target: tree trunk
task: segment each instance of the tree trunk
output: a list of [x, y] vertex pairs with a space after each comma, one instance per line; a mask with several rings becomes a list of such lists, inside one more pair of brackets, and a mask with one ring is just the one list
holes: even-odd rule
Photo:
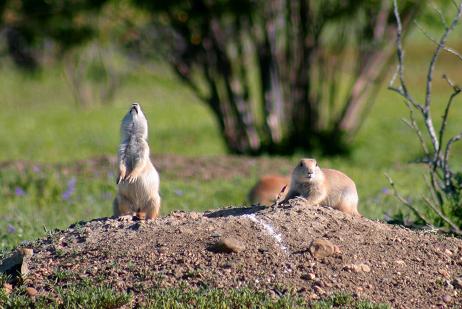
[[[233, 2], [222, 1], [219, 5], [212, 1], [197, 0], [188, 5], [180, 7], [186, 18], [179, 18], [176, 4], [168, 4], [165, 9], [171, 25], [181, 40], [174, 45], [170, 56], [178, 74], [212, 110], [229, 150], [235, 153], [257, 154], [264, 152], [290, 154], [297, 149], [310, 150], [315, 146], [326, 152], [337, 153], [345, 150], [346, 141], [352, 138], [361, 124], [374, 97], [376, 86], [382, 81], [392, 55], [391, 48], [386, 46], [395, 31], [388, 0], [372, 5], [366, 1], [344, 1], [320, 2], [312, 0], [290, 0], [242, 1], [238, 6]], [[345, 67], [351, 68], [348, 74], [353, 79], [350, 91], [341, 97], [338, 90], [343, 88]], [[401, 15], [409, 21], [416, 11], [409, 4]], [[338, 37], [325, 38], [327, 24], [337, 30]], [[347, 53], [350, 49], [357, 50], [356, 54]], [[356, 18], [362, 13], [367, 19]], [[351, 23], [356, 23], [354, 28], [348, 28]]]

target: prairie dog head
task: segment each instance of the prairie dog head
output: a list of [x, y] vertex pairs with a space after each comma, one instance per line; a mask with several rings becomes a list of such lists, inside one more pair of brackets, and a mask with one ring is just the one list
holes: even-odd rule
[[148, 135], [148, 127], [147, 120], [144, 115], [139, 104], [135, 102], [132, 104], [127, 113], [122, 120], [121, 127], [121, 136], [123, 141], [130, 137], [135, 136], [146, 140]]
[[300, 160], [300, 161], [294, 169], [292, 174], [292, 178], [293, 182], [300, 183], [309, 183], [316, 182], [323, 179], [323, 173], [320, 168], [315, 159], [309, 159], [305, 158]]

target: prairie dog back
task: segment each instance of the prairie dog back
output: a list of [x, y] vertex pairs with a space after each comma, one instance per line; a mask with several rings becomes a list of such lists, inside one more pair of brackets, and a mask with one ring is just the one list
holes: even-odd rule
[[[287, 187], [290, 183], [290, 178], [285, 176], [277, 175], [263, 175], [257, 182], [251, 190], [248, 195], [248, 199], [250, 203], [255, 204], [259, 203], [259, 204], [267, 206], [271, 206], [275, 202], [279, 195], [284, 196], [288, 189]], [[285, 187], [284, 193], [282, 191]]]

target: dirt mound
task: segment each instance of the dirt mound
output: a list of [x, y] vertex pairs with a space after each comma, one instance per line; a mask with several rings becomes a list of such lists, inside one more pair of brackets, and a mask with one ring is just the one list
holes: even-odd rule
[[[142, 301], [144, 292], [154, 287], [201, 286], [228, 288], [249, 286], [278, 296], [292, 290], [307, 298], [313, 299], [341, 291], [351, 293], [363, 299], [390, 304], [394, 307], [422, 308], [437, 305], [459, 307], [462, 303], [461, 291], [462, 261], [462, 240], [422, 231], [418, 232], [361, 218], [355, 218], [334, 210], [318, 207], [309, 208], [296, 205], [286, 208], [232, 208], [202, 213], [176, 212], [152, 222], [138, 221], [132, 217], [108, 218], [77, 224], [33, 244], [34, 255], [29, 259], [27, 284], [41, 293], [53, 294], [56, 288], [86, 278], [102, 281], [121, 291], [133, 291], [136, 301]], [[56, 280], [56, 272], [71, 274]]]

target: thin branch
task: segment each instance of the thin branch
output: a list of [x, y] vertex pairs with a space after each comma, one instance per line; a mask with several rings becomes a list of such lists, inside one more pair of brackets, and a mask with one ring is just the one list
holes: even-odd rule
[[407, 125], [415, 131], [417, 135], [424, 152], [427, 156], [429, 155], [429, 151], [423, 136], [422, 132], [418, 126], [414, 116], [414, 112], [409, 102], [405, 100], [405, 103], [407, 106], [409, 110], [410, 115], [409, 116], [409, 120], [411, 121], [404, 121]]
[[[398, 78], [399, 65], [399, 63], [396, 67], [396, 68], [393, 73], [392, 77], [388, 85], [388, 89], [392, 89], [393, 91], [393, 84], [395, 83], [397, 76]], [[399, 90], [398, 88], [397, 90]]]
[[387, 174], [385, 174], [388, 180], [390, 185], [392, 188], [394, 192], [394, 194], [401, 203], [406, 206], [420, 219], [424, 222], [429, 225], [432, 225], [428, 219], [417, 210], [419, 209], [416, 208], [409, 202], [403, 197], [401, 196], [396, 188], [394, 183], [391, 177]]
[[447, 30], [448, 26], [446, 19], [443, 14], [441, 10], [433, 3], [432, 2], [432, 6], [435, 11], [436, 11], [440, 18], [441, 22], [445, 27]]
[[439, 210], [427, 197], [424, 197], [423, 199], [438, 216], [444, 220], [447, 224], [451, 226], [453, 232], [457, 234], [462, 234], [462, 233], [458, 226], [454, 223]]
[[460, 92], [461, 90], [461, 88], [449, 79], [446, 74], [443, 74], [442, 78], [446, 80], [449, 85], [449, 86], [453, 88], [454, 92]]
[[[437, 197], [437, 192], [433, 186], [433, 184], [431, 182], [430, 178], [429, 178], [425, 176], [424, 175], [424, 179], [426, 184], [428, 188], [433, 201], [439, 204], [440, 202], [438, 195]], [[440, 207], [442, 210], [442, 206], [440, 203]]]
[[[401, 20], [398, 9], [397, 1], [394, 0], [394, 14], [397, 24], [397, 36], [396, 40], [398, 64], [395, 72], [389, 84], [388, 89], [396, 92], [402, 96], [407, 100], [420, 111], [423, 111], [423, 106], [415, 101], [409, 92], [406, 85], [404, 78], [404, 51], [402, 45], [402, 25]], [[400, 85], [398, 88], [393, 86], [393, 84], [397, 76], [399, 77]]]
[[462, 138], [462, 132], [459, 133], [451, 138], [450, 138], [446, 146], [443, 162], [444, 162], [444, 167], [443, 167], [445, 183], [446, 185], [450, 185], [449, 182], [450, 177], [453, 173], [450, 171], [448, 162], [451, 149], [453, 144], [458, 141]]
[[437, 172], [435, 168], [435, 162], [432, 160], [429, 164], [430, 170], [429, 174], [430, 178], [430, 181], [433, 188], [435, 194], [438, 200], [438, 202], [441, 207], [441, 208], [443, 212], [444, 197], [443, 199], [444, 193], [444, 189], [441, 184], [437, 179], [435, 176], [435, 174], [438, 178], [442, 179], [442, 178]]
[[[445, 75], [443, 75], [443, 77], [453, 89], [453, 93], [450, 95], [447, 105], [446, 103], [445, 112], [444, 110], [442, 121], [439, 132], [439, 140], [441, 144], [443, 141], [444, 134], [446, 129], [447, 121], [450, 109], [452, 105], [453, 100], [461, 91], [461, 89], [456, 85]], [[441, 151], [441, 146], [438, 150], [437, 155], [436, 157], [439, 158]]]
[[451, 1], [456, 9], [458, 8], [458, 5], [456, 1], [455, 0], [451, 0]]
[[462, 1], [457, 8], [457, 13], [453, 19], [449, 27], [448, 26], [438, 42], [438, 44], [434, 52], [428, 69], [426, 89], [425, 104], [426, 109], [428, 109], [431, 103], [431, 86], [434, 68], [438, 57], [442, 48], [445, 46], [449, 33], [454, 29], [460, 18], [462, 13]]
[[[453, 4], [456, 6], [457, 12], [449, 25], [440, 10], [436, 6], [434, 8], [441, 20], [445, 28], [444, 32], [438, 40], [435, 39], [415, 21], [415, 23], [418, 29], [431, 41], [436, 45], [429, 64], [426, 79], [425, 101], [422, 105], [413, 100], [408, 91], [404, 79], [404, 73], [403, 62], [404, 54], [401, 43], [402, 29], [396, 0], [394, 0], [394, 11], [397, 23], [397, 49], [398, 63], [396, 71], [391, 80], [388, 88], [402, 96], [410, 112], [409, 119], [403, 120], [409, 127], [415, 131], [426, 155], [424, 162], [429, 166], [429, 174], [425, 179], [431, 195], [431, 199], [423, 197], [425, 202], [442, 220], [448, 224], [455, 233], [462, 234], [461, 229], [445, 215], [444, 206], [447, 199], [451, 199], [451, 195], [454, 191], [454, 186], [452, 182], [453, 174], [449, 168], [448, 161], [452, 146], [456, 142], [462, 139], [462, 132], [450, 138], [443, 153], [443, 142], [449, 115], [451, 109], [455, 98], [462, 90], [456, 85], [445, 75], [442, 76], [452, 88], [453, 91], [449, 97], [442, 118], [442, 122], [438, 132], [436, 132], [431, 114], [432, 84], [433, 76], [436, 62], [442, 50], [446, 51], [454, 55], [460, 60], [462, 60], [462, 54], [451, 48], [445, 46], [449, 35], [454, 29], [462, 15], [462, 3], [456, 4], [453, 0]], [[406, 206], [420, 219], [428, 223], [427, 219], [409, 202], [401, 196], [394, 186], [392, 179], [388, 175], [387, 177], [398, 199]], [[426, 129], [424, 133], [428, 134], [433, 148], [430, 152], [425, 141], [424, 136], [417, 123], [414, 116], [414, 108], [420, 112]], [[400, 87], [394, 87], [393, 84], [399, 78]]]
[[[424, 114], [425, 124], [427, 128], [429, 134], [434, 148], [437, 152], [439, 150], [440, 146], [438, 141], [430, 114], [431, 96], [433, 74], [436, 61], [441, 51], [444, 47], [446, 43], [449, 33], [454, 29], [460, 18], [462, 13], [462, 1], [457, 8], [457, 13], [453, 19], [450, 25], [446, 29], [438, 42], [438, 44], [432, 56], [428, 70], [426, 84], [426, 89]], [[434, 160], [437, 160], [436, 156]]]
[[401, 20], [398, 9], [397, 0], [394, 0], [394, 13], [397, 23], [397, 38], [396, 40], [397, 46], [398, 68], [398, 73], [400, 81], [401, 88], [406, 97], [408, 93], [406, 86], [404, 82], [404, 68], [403, 64], [404, 60], [404, 51], [402, 47], [402, 27]]
[[[422, 34], [435, 44], [438, 45], [439, 43], [424, 29], [423, 28], [418, 22], [415, 22], [416, 27], [422, 32]], [[462, 55], [458, 52], [452, 48], [445, 46], [441, 47], [446, 51], [454, 55], [460, 59], [461, 61], [462, 59]]]

